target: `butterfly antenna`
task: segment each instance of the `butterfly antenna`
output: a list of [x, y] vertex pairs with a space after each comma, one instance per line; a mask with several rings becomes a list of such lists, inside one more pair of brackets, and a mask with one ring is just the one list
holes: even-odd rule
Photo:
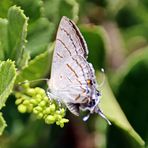
[[18, 85], [22, 85], [22, 84], [35, 82], [40, 81], [48, 81], [50, 79], [44, 78], [42, 79], [33, 80], [29, 81], [19, 82]]
[[102, 81], [100, 85], [99, 86], [100, 88], [104, 85], [105, 81], [105, 74], [103, 73], [105, 73], [103, 68], [101, 68], [101, 71], [103, 75]]
[[113, 125], [111, 123], [103, 113], [99, 108], [97, 111], [97, 112], [102, 118], [106, 120], [109, 125]]

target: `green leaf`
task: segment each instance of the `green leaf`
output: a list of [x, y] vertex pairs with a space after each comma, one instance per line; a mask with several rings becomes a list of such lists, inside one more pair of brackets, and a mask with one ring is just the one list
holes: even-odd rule
[[[109, 14], [116, 15], [120, 11], [120, 9], [122, 9], [126, 5], [128, 4], [129, 5], [129, 3], [130, 3], [130, 5], [134, 5], [134, 2], [133, 1], [122, 1], [122, 0], [118, 0], [118, 1], [112, 1], [110, 0], [108, 1], [108, 9], [107, 9], [109, 13]], [[128, 2], [130, 2], [128, 3]]]
[[3, 117], [1, 111], [0, 114], [0, 136], [1, 136], [4, 130], [7, 125]]
[[44, 4], [45, 12], [45, 16], [49, 18], [53, 23], [57, 25], [62, 16], [68, 16], [66, 17], [71, 18], [76, 21], [78, 20], [79, 6], [79, 5], [76, 0], [49, 0], [50, 1], [45, 1]]
[[42, 2], [43, 4], [42, 0], [34, 0], [36, 1], [32, 0], [13, 0], [15, 5], [21, 6], [21, 7], [24, 11], [27, 17], [28, 15], [29, 19], [31, 22], [36, 20], [41, 17], [42, 13], [42, 8], [43, 10], [42, 4], [43, 6]]
[[45, 51], [46, 50], [49, 43], [51, 39], [52, 35], [54, 31], [54, 25], [51, 23], [45, 18], [41, 18], [39, 19], [35, 22], [30, 25], [28, 29], [28, 36], [27, 40], [28, 40], [27, 46], [26, 46], [28, 50], [29, 50], [32, 57], [33, 57]]
[[0, 60], [4, 60], [5, 58], [5, 52], [8, 47], [6, 46], [8, 46], [7, 39], [7, 27], [8, 21], [5, 19], [1, 19], [0, 17]]
[[67, 5], [67, 9], [70, 9], [71, 14], [72, 16], [72, 20], [76, 22], [78, 21], [78, 16], [79, 18], [78, 14], [79, 16], [79, 3], [75, 0], [64, 0], [61, 4], [60, 14], [64, 13], [62, 12], [66, 13], [62, 15], [69, 16], [69, 11], [67, 10], [65, 12], [65, 5]]
[[121, 66], [116, 73], [116, 75], [114, 72], [114, 75], [111, 82], [112, 82], [113, 86], [115, 91], [117, 91], [117, 88], [118, 90], [120, 86], [123, 82], [126, 76], [132, 71], [134, 67], [138, 65], [141, 61], [145, 61], [145, 63], [148, 63], [148, 47], [145, 48], [135, 52], [128, 57], [123, 65], [121, 65]]
[[148, 36], [147, 32], [144, 30], [148, 30], [148, 23], [144, 23], [146, 24], [140, 24], [129, 27], [125, 30], [126, 29], [122, 30], [123, 36], [125, 40], [126, 45], [128, 49], [136, 49], [140, 47], [140, 49], [142, 44], [142, 46], [147, 44]]
[[148, 140], [147, 133], [148, 133], [148, 129], [146, 119], [147, 121], [148, 115], [147, 105], [148, 103], [148, 92], [147, 94], [148, 86], [148, 47], [145, 48], [135, 52], [129, 56], [125, 62], [116, 72], [112, 78], [112, 84], [118, 100], [126, 115], [136, 130], [143, 138], [146, 142], [147, 144]]
[[43, 5], [44, 5], [45, 12], [44, 12], [46, 17], [50, 19], [48, 20], [50, 20], [55, 23], [56, 23], [56, 26], [59, 20], [59, 10], [60, 4], [62, 0], [55, 0], [57, 1], [53, 0], [48, 0], [50, 1], [45, 1]]
[[37, 56], [32, 60], [29, 62], [28, 66], [18, 73], [17, 80], [16, 78], [16, 83], [21, 82], [25, 80], [34, 80], [42, 78], [48, 73], [51, 67], [52, 56], [53, 52], [53, 46], [51, 46], [49, 50]]
[[10, 6], [12, 5], [12, 1], [10, 0], [0, 0], [0, 17], [5, 18], [7, 16], [7, 12]]
[[115, 98], [111, 90], [106, 77], [106, 80], [102, 88], [102, 100], [100, 102], [100, 106], [104, 113], [111, 122], [113, 124], [119, 128], [122, 129], [129, 139], [129, 141], [132, 141], [132, 147], [135, 148], [136, 145], [138, 147], [136, 148], [140, 148], [144, 147], [144, 142], [140, 136], [138, 134], [132, 127], [128, 121], [125, 115]]
[[14, 83], [16, 76], [16, 72], [14, 62], [13, 62], [9, 60], [1, 62], [0, 63], [0, 109], [4, 106], [6, 101], [8, 97], [12, 91]]
[[105, 51], [105, 39], [104, 32], [103, 28], [102, 28], [98, 26], [93, 26], [83, 25], [79, 27], [81, 28], [80, 29], [87, 43], [89, 51], [88, 59], [93, 65], [95, 69], [101, 68], [104, 67]]
[[[27, 52], [25, 48], [25, 45], [27, 33], [27, 25], [28, 18], [24, 15], [23, 10], [20, 9], [20, 7], [13, 6], [9, 9], [8, 14], [8, 41], [9, 45], [8, 50], [6, 54], [6, 57], [11, 59], [15, 61], [18, 68], [23, 68], [21, 67], [25, 66], [26, 61], [27, 61], [29, 56], [24, 57], [25, 52]], [[25, 64], [23, 61], [22, 63], [22, 58], [24, 62], [25, 60]], [[26, 60], [23, 59], [26, 58]]]

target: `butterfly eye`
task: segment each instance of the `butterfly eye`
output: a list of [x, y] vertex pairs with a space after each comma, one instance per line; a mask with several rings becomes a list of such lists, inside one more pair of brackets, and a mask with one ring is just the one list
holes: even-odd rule
[[95, 101], [94, 99], [90, 101], [88, 105], [90, 107], [94, 106], [96, 102]]

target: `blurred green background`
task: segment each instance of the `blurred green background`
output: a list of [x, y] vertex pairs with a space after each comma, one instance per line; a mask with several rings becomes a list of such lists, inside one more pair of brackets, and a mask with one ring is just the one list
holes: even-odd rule
[[[29, 114], [22, 114], [18, 112], [15, 103], [15, 98], [12, 94], [8, 97], [15, 87], [16, 83], [12, 85], [8, 95], [3, 95], [3, 81], [7, 79], [0, 65], [0, 104], [5, 100], [5, 107], [0, 106], [1, 111], [0, 118], [0, 132], [3, 133], [0, 137], [0, 148], [37, 148], [44, 147], [57, 148], [61, 147], [68, 148], [131, 148], [137, 148], [148, 147], [148, 32], [148, 1], [146, 0], [68, 0], [0, 0], [0, 60], [5, 61], [9, 59], [13, 60], [17, 69], [15, 76], [17, 82], [21, 82], [27, 79], [32, 80], [45, 77], [49, 79], [53, 49], [52, 44], [55, 39], [58, 24], [62, 16], [66, 16], [76, 22], [82, 33], [88, 45], [89, 51], [89, 55], [88, 59], [93, 65], [96, 71], [98, 83], [101, 83], [102, 78], [102, 74], [98, 72], [102, 67], [105, 69], [106, 79], [105, 84], [99, 89], [102, 93], [102, 97], [100, 106], [106, 115], [112, 123], [111, 127], [102, 119], [96, 115], [91, 116], [88, 122], [84, 123], [81, 118], [76, 117], [68, 112], [66, 116], [70, 121], [62, 129], [56, 125], [47, 125], [41, 120], [36, 120]], [[42, 82], [35, 85], [45, 88], [45, 83]], [[5, 128], [6, 122], [8, 126]]]

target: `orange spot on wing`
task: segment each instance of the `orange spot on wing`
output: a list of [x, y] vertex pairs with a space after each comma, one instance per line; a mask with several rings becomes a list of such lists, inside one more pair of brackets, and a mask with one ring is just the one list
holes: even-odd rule
[[92, 85], [92, 80], [88, 79], [87, 78], [87, 83], [88, 85]]

